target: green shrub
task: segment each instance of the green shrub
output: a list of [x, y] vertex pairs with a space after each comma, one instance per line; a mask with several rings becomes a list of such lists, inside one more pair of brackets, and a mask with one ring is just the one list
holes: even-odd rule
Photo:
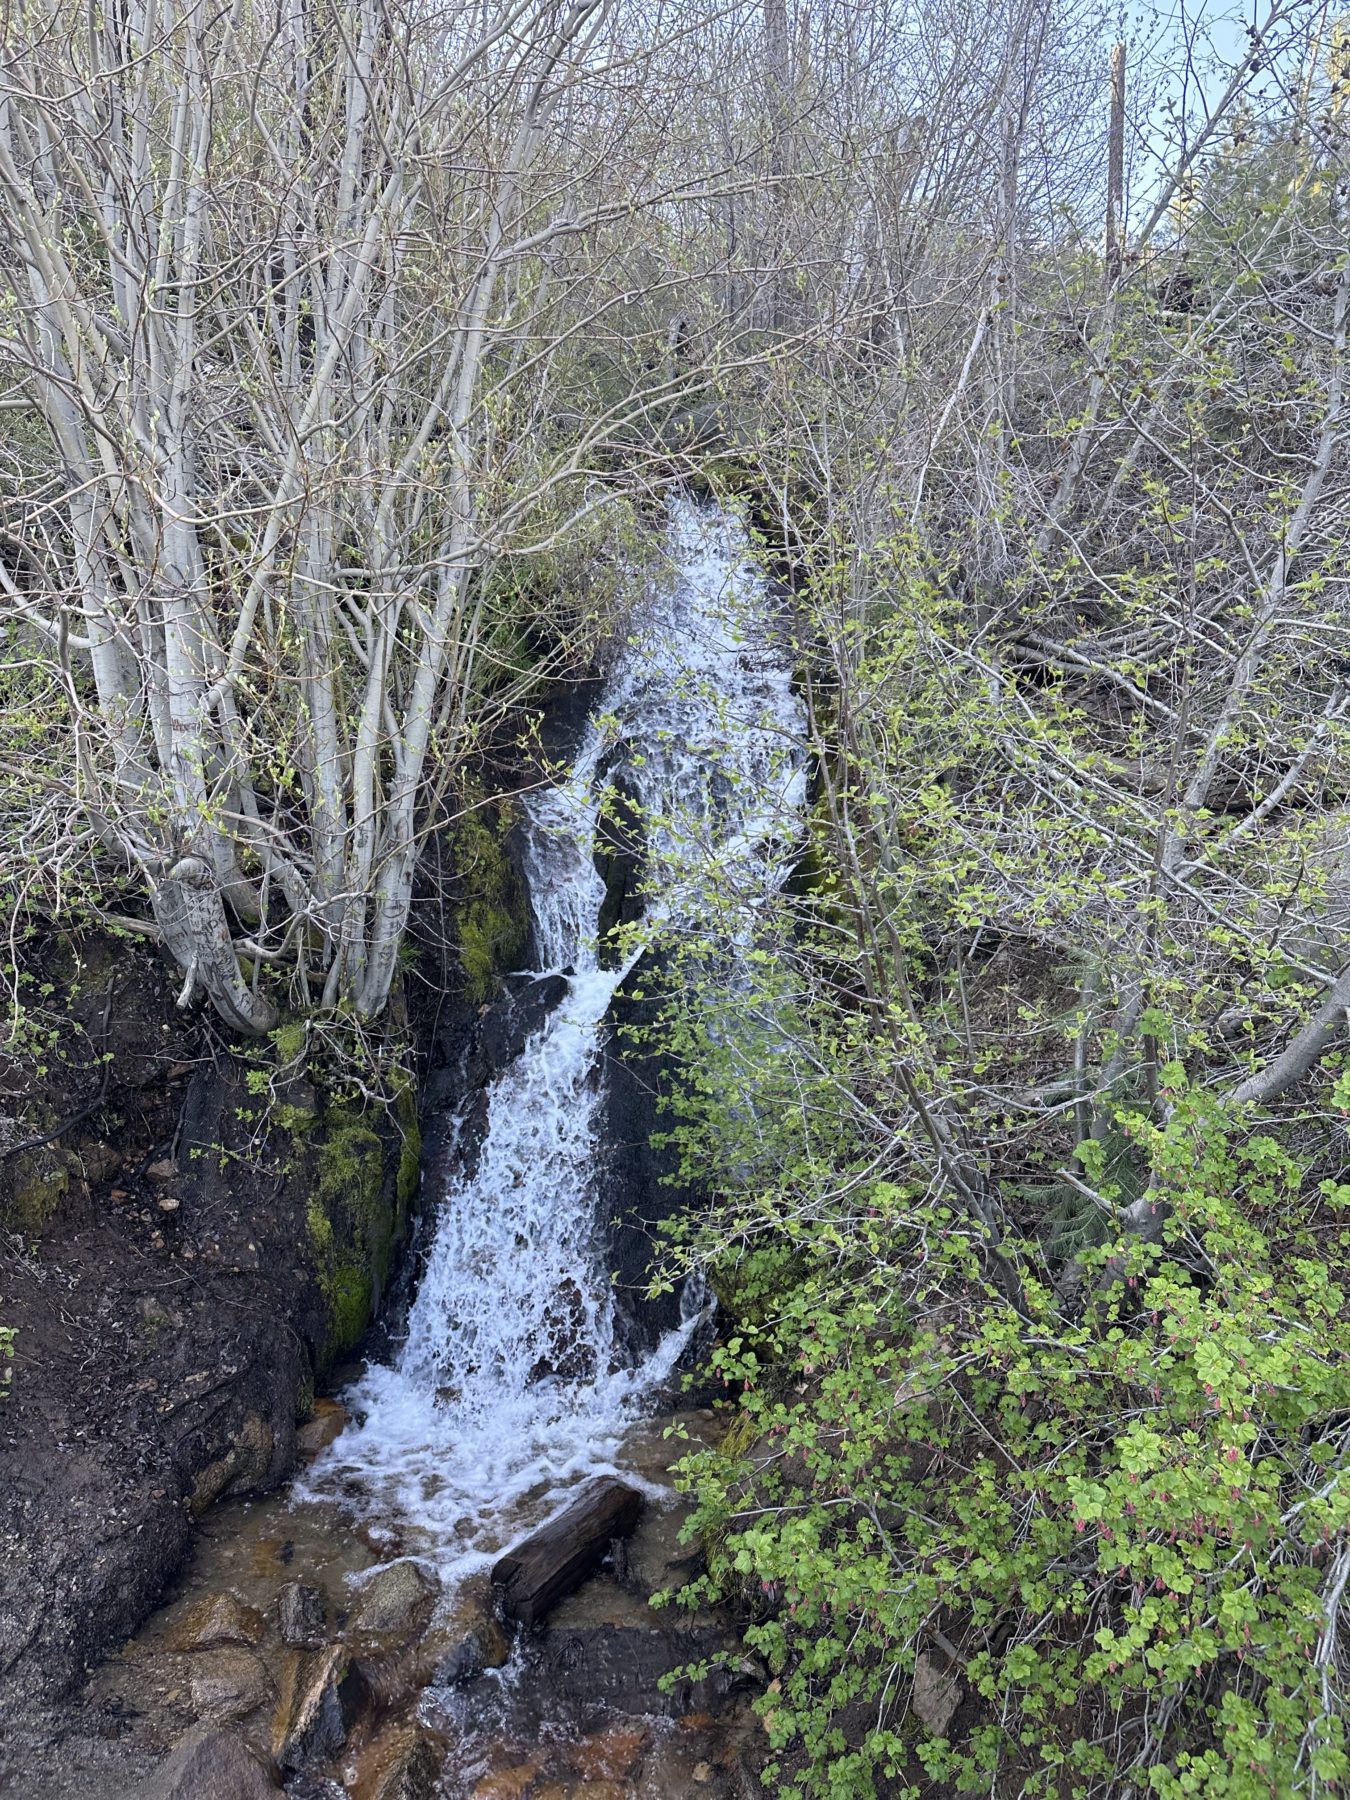
[[[1336, 1790], [1350, 1770], [1332, 1653], [1336, 1585], [1350, 1565], [1350, 1333], [1345, 1294], [1328, 1267], [1346, 1259], [1347, 1236], [1334, 1217], [1350, 1187], [1303, 1195], [1299, 1167], [1282, 1148], [1198, 1093], [1181, 1093], [1165, 1127], [1121, 1115], [1171, 1212], [1162, 1242], [1131, 1249], [1122, 1285], [1078, 1323], [1061, 1317], [1050, 1288], [1028, 1282], [1026, 1318], [985, 1287], [974, 1245], [949, 1209], [894, 1186], [875, 1185], [842, 1253], [837, 1220], [797, 1228], [798, 1253], [816, 1243], [813, 1271], [782, 1290], [770, 1322], [745, 1324], [712, 1358], [755, 1427], [744, 1453], [700, 1452], [683, 1465], [710, 1568], [685, 1598], [767, 1597], [747, 1635], [776, 1677], [761, 1709], [776, 1752], [769, 1783], [785, 1798], [919, 1794], [932, 1779], [987, 1793], [1199, 1795], [1232, 1800]], [[905, 1707], [917, 1653], [943, 1639], [959, 1651], [979, 1719], [950, 1742], [927, 1739]], [[871, 1722], [861, 1737], [840, 1727], [845, 1708], [862, 1701]], [[900, 1279], [921, 1258], [926, 1274], [917, 1290]]]

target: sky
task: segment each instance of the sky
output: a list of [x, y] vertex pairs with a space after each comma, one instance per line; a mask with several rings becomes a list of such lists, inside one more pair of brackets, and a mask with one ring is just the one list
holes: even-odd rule
[[[1161, 161], [1174, 162], [1178, 144], [1177, 111], [1183, 107], [1192, 132], [1206, 109], [1220, 97], [1249, 46], [1249, 27], [1269, 16], [1270, 0], [1127, 0], [1117, 14], [1116, 33], [1128, 43], [1129, 112], [1134, 128], [1127, 150], [1131, 212], [1153, 192]], [[1290, 26], [1296, 27], [1304, 42], [1321, 20], [1326, 31], [1341, 11], [1350, 9], [1350, 0], [1339, 6], [1332, 0], [1289, 0]], [[1274, 81], [1286, 89], [1300, 78], [1302, 63], [1294, 57], [1253, 79], [1254, 92]]]

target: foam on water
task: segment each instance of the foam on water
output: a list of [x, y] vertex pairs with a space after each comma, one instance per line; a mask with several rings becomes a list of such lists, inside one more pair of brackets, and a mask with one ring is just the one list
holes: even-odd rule
[[[677, 1361], [694, 1321], [691, 1315], [638, 1367], [624, 1364], [596, 1220], [603, 1037], [610, 1000], [647, 943], [685, 932], [717, 937], [733, 960], [785, 876], [787, 848], [803, 797], [803, 717], [773, 625], [773, 607], [735, 516], [680, 498], [671, 507], [666, 568], [650, 582], [566, 780], [529, 801], [524, 858], [541, 972], [567, 973], [568, 993], [489, 1091], [486, 1127], [475, 1169], [435, 1197], [435, 1239], [397, 1360], [370, 1369], [346, 1397], [354, 1421], [309, 1473], [304, 1497], [337, 1497], [364, 1514], [398, 1522], [451, 1580], [481, 1566], [562, 1502], [579, 1478], [616, 1469], [624, 1433]], [[593, 858], [605, 785], [618, 779], [639, 798], [645, 836], [645, 922], [616, 967], [602, 968], [597, 936], [605, 892]]]

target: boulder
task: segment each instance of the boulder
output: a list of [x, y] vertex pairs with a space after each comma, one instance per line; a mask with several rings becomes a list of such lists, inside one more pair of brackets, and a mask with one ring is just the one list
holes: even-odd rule
[[277, 1438], [272, 1422], [258, 1412], [248, 1412], [238, 1423], [223, 1454], [199, 1470], [191, 1484], [188, 1495], [188, 1505], [192, 1518], [197, 1519], [218, 1499], [228, 1492], [241, 1493], [263, 1490], [272, 1484], [277, 1458]]
[[221, 1646], [240, 1645], [256, 1645], [263, 1637], [266, 1627], [262, 1614], [227, 1590], [208, 1596], [191, 1608], [173, 1632], [170, 1642], [174, 1648], [183, 1651], [201, 1651]]
[[345, 1745], [348, 1733], [368, 1702], [366, 1684], [345, 1646], [333, 1644], [311, 1655], [292, 1651], [283, 1668], [282, 1689], [273, 1724], [273, 1755], [283, 1771], [296, 1769], [306, 1762], [323, 1762], [336, 1755]]
[[282, 1641], [289, 1646], [306, 1649], [314, 1649], [324, 1642], [326, 1635], [326, 1604], [322, 1593], [317, 1589], [297, 1581], [284, 1585], [278, 1593], [278, 1622]]
[[142, 1800], [270, 1800], [283, 1791], [272, 1772], [237, 1734], [201, 1723], [186, 1734], [142, 1791]]
[[368, 1747], [361, 1757], [353, 1793], [354, 1800], [433, 1800], [445, 1755], [438, 1741], [420, 1725], [403, 1723], [382, 1732]]
[[444, 1688], [463, 1685], [475, 1679], [487, 1669], [502, 1667], [509, 1659], [510, 1645], [501, 1625], [490, 1615], [486, 1614], [451, 1637], [439, 1651], [428, 1675], [427, 1685]]
[[316, 1456], [339, 1436], [347, 1422], [346, 1410], [337, 1402], [327, 1399], [319, 1399], [314, 1402], [312, 1415], [296, 1429], [296, 1451], [299, 1458], [311, 1458]]
[[264, 1664], [252, 1650], [238, 1645], [229, 1645], [199, 1653], [193, 1659], [189, 1679], [191, 1705], [199, 1720], [219, 1724], [243, 1718], [275, 1697], [273, 1687]]
[[912, 1709], [924, 1728], [935, 1737], [945, 1737], [963, 1698], [963, 1689], [956, 1677], [948, 1671], [932, 1652], [923, 1651], [916, 1660], [911, 1701]]
[[404, 1641], [420, 1633], [428, 1622], [440, 1585], [437, 1578], [415, 1561], [404, 1559], [378, 1570], [357, 1588], [347, 1627], [348, 1634], [353, 1640], [386, 1645], [392, 1640]]
[[[550, 1630], [541, 1635], [538, 1646], [539, 1666], [536, 1681], [560, 1703], [583, 1705], [602, 1704], [614, 1714], [635, 1718], [663, 1715], [674, 1718], [718, 1712], [737, 1695], [761, 1686], [757, 1664], [740, 1652], [729, 1652], [726, 1638], [715, 1628], [699, 1626], [681, 1629], [607, 1625], [570, 1630]], [[687, 1665], [706, 1662], [712, 1664], [702, 1679], [679, 1678], [667, 1692], [660, 1688], [662, 1678]]]

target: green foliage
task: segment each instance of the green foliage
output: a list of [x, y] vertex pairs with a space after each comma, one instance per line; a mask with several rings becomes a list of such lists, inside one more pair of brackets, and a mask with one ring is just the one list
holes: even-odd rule
[[[982, 1281], [976, 1243], [951, 1210], [920, 1191], [874, 1183], [856, 1215], [787, 1224], [798, 1257], [769, 1317], [761, 1301], [713, 1356], [713, 1367], [738, 1394], [741, 1434], [682, 1465], [698, 1505], [688, 1528], [709, 1546], [709, 1571], [684, 1599], [758, 1598], [759, 1617], [746, 1634], [776, 1676], [761, 1711], [779, 1759], [771, 1783], [782, 1796], [873, 1796], [904, 1775], [1030, 1795], [1116, 1794], [1127, 1783], [1170, 1800], [1191, 1794], [1242, 1800], [1307, 1793], [1312, 1770], [1329, 1791], [1350, 1773], [1341, 1700], [1323, 1681], [1328, 1579], [1350, 1551], [1350, 1335], [1345, 1292], [1327, 1265], [1350, 1262], [1350, 1233], [1326, 1232], [1300, 1197], [1300, 1168], [1272, 1137], [1241, 1124], [1170, 1069], [1178, 1099], [1166, 1125], [1126, 1120], [1169, 1218], [1160, 1243], [1132, 1245], [1113, 1295], [1076, 1323], [1061, 1316], [1049, 1288], [1030, 1280], [1022, 1318]], [[904, 1706], [917, 1651], [943, 1638], [958, 1645], [981, 1725], [952, 1742], [927, 1740]], [[841, 1731], [841, 1715], [859, 1701], [871, 1723], [860, 1740]]]

